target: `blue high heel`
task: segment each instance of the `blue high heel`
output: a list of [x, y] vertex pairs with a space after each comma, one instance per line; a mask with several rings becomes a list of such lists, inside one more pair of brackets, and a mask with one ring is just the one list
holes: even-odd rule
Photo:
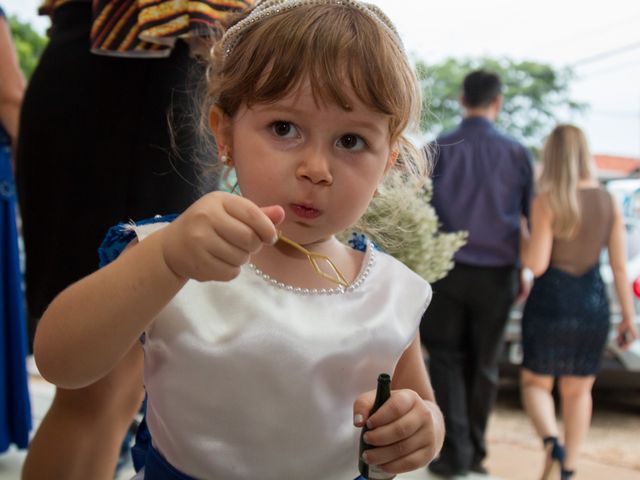
[[543, 439], [544, 446], [547, 451], [547, 457], [544, 470], [542, 475], [541, 480], [558, 479], [565, 480], [564, 474], [568, 474], [566, 480], [569, 480], [573, 474], [573, 471], [568, 471], [563, 468], [565, 457], [565, 451], [563, 447], [555, 436], [548, 436]]

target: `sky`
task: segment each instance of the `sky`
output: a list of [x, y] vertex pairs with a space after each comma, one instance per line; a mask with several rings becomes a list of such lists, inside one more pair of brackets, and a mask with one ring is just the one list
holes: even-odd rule
[[[585, 130], [594, 153], [640, 157], [640, 2], [625, 0], [479, 0], [367, 0], [382, 8], [396, 25], [411, 56], [432, 64], [449, 57], [461, 58], [481, 56], [502, 57], [518, 60], [532, 60], [547, 63], [559, 68], [572, 65], [577, 75], [571, 85], [571, 98], [591, 106], [585, 113], [569, 117], [560, 117], [559, 121], [575, 123]], [[40, 0], [0, 0], [5, 10], [31, 22], [38, 31], [44, 32], [48, 25], [47, 17], [37, 17], [36, 11]]]

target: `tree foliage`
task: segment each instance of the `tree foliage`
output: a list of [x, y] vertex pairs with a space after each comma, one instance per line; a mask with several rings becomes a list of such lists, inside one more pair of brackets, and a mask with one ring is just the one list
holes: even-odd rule
[[570, 100], [569, 87], [574, 75], [570, 68], [556, 69], [547, 64], [530, 61], [516, 61], [508, 59], [496, 59], [486, 58], [457, 60], [451, 58], [437, 64], [428, 65], [422, 61], [416, 62], [416, 70], [422, 86], [425, 100], [423, 116], [421, 120], [421, 128], [432, 137], [457, 125], [461, 119], [461, 108], [459, 104], [462, 83], [465, 75], [473, 70], [481, 68], [497, 73], [502, 80], [504, 101], [497, 123], [502, 128], [526, 145], [535, 150], [540, 146], [544, 138], [557, 122], [558, 112], [578, 112], [585, 109], [586, 105]]
[[47, 43], [47, 39], [34, 30], [30, 24], [22, 21], [14, 16], [9, 16], [8, 20], [18, 56], [20, 66], [26, 79], [29, 79], [38, 62], [41, 55]]

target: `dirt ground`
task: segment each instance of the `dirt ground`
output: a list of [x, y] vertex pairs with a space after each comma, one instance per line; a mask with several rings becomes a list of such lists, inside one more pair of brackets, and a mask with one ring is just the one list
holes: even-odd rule
[[[594, 411], [591, 429], [585, 442], [579, 466], [577, 470], [576, 480], [604, 479], [609, 480], [640, 480], [640, 391], [595, 391], [594, 396]], [[541, 445], [528, 419], [522, 411], [517, 388], [510, 384], [501, 388], [495, 411], [491, 418], [488, 431], [489, 451], [488, 465], [492, 474], [500, 478], [516, 480], [534, 480], [539, 476], [542, 460]]]

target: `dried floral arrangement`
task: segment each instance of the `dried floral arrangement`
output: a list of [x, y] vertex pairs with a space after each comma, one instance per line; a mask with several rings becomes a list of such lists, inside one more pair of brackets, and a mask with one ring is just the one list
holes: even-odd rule
[[[438, 217], [430, 202], [432, 195], [432, 185], [429, 179], [419, 188], [407, 183], [400, 175], [387, 177], [380, 188], [380, 194], [376, 196], [363, 216], [352, 228], [339, 234], [338, 238], [345, 243], [350, 243], [354, 234], [363, 234], [374, 242], [380, 250], [393, 256], [429, 282], [433, 282], [444, 277], [453, 267], [453, 254], [466, 243], [467, 233], [463, 231], [450, 233], [440, 232]], [[240, 193], [230, 185], [235, 183], [235, 176], [233, 171], [219, 186], [221, 190]]]
[[432, 185], [429, 179], [422, 188], [417, 189], [405, 182], [398, 176], [387, 179], [363, 216], [353, 228], [338, 235], [342, 241], [349, 241], [353, 232], [362, 233], [372, 240], [382, 251], [393, 256], [429, 282], [443, 278], [453, 266], [453, 254], [466, 243], [467, 233], [463, 231], [450, 233], [440, 232], [438, 217], [430, 202], [432, 195]]

